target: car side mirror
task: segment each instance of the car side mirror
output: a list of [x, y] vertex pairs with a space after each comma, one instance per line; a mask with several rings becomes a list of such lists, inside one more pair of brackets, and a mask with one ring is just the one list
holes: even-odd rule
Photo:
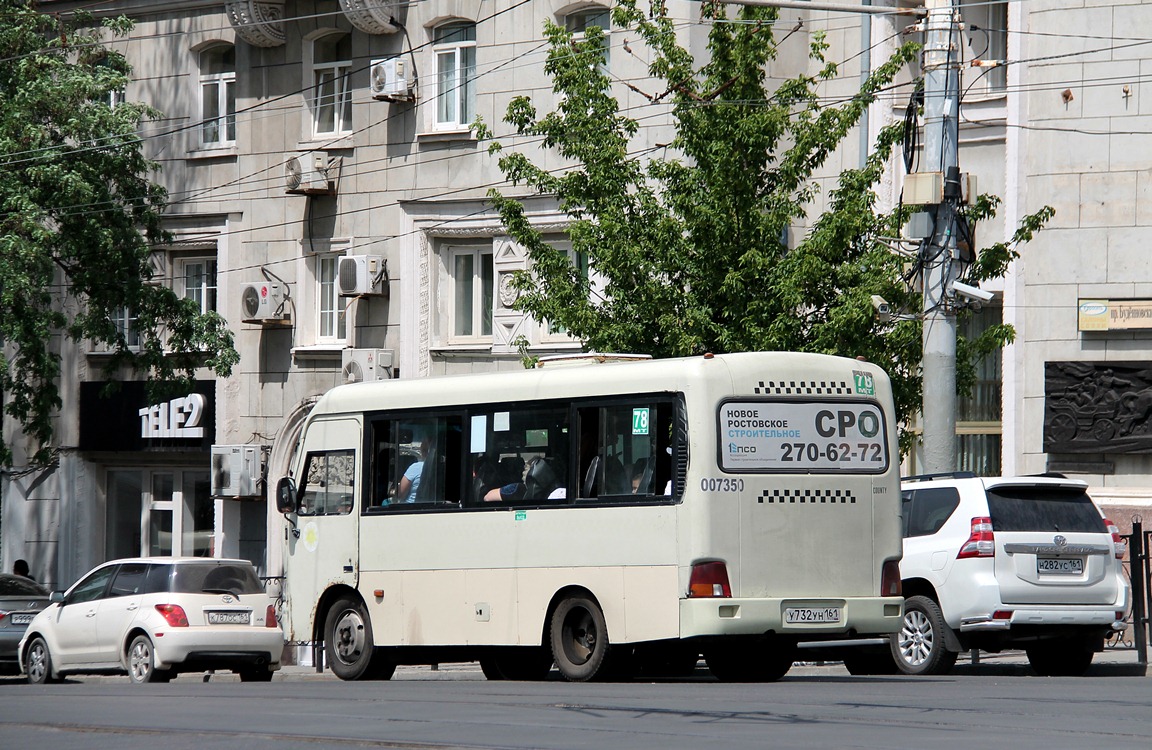
[[50, 595], [50, 603], [57, 603], [62, 605], [64, 602], [64, 592], [60, 591], [53, 591]]
[[297, 507], [296, 499], [297, 495], [297, 489], [292, 477], [287, 476], [280, 479], [277, 485], [276, 494], [276, 504], [278, 512], [285, 514], [296, 511]]

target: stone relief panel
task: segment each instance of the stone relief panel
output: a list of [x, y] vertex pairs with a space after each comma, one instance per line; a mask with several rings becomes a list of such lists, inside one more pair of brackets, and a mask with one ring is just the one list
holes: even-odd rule
[[1045, 367], [1045, 405], [1043, 439], [1044, 451], [1051, 453], [1123, 453], [1152, 452], [1152, 362], [1046, 362]]

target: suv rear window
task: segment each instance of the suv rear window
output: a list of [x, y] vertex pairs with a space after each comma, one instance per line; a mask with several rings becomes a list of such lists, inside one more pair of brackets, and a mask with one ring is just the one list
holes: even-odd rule
[[204, 562], [206, 563], [180, 564], [175, 566], [175, 572], [172, 579], [171, 591], [177, 593], [198, 593], [226, 591], [235, 594], [248, 594], [265, 593], [265, 589], [251, 565], [244, 565]]
[[1029, 487], [997, 487], [987, 491], [989, 509], [994, 531], [1007, 531], [1098, 532], [1106, 531], [1102, 518], [1089, 497], [1082, 489], [1072, 488], [1033, 486]]

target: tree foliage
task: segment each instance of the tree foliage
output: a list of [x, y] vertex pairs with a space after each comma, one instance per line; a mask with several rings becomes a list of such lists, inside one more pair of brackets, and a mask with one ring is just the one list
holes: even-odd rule
[[[204, 365], [225, 376], [238, 359], [225, 321], [215, 313], [202, 314], [194, 303], [151, 281], [149, 253], [166, 240], [160, 220], [167, 193], [149, 178], [158, 166], [145, 157], [138, 128], [156, 113], [142, 103], [112, 103], [112, 94], [124, 90], [130, 70], [124, 56], [104, 43], [108, 37], [127, 34], [131, 24], [118, 18], [97, 25], [81, 14], [68, 19], [39, 13], [33, 0], [0, 0], [0, 157], [4, 178], [0, 183], [0, 389], [5, 413], [20, 424], [35, 462], [51, 458], [55, 413], [60, 407], [61, 337], [108, 348], [107, 376], [130, 367], [155, 382], [183, 383]], [[130, 347], [123, 327], [112, 322], [115, 313], [130, 309], [140, 338], [138, 348]], [[11, 461], [11, 435], [0, 441], [0, 466]]]
[[[502, 171], [513, 184], [556, 197], [568, 219], [572, 250], [588, 258], [591, 278], [534, 229], [521, 201], [495, 190], [489, 192], [510, 234], [527, 250], [533, 269], [518, 275], [519, 308], [537, 319], [561, 325], [591, 350], [639, 352], [661, 357], [749, 350], [791, 350], [861, 357], [882, 365], [892, 377], [899, 415], [904, 422], [920, 407], [921, 325], [913, 315], [880, 320], [871, 299], [879, 294], [897, 311], [919, 310], [920, 298], [905, 278], [909, 261], [877, 238], [897, 237], [908, 212], [878, 213], [874, 188], [903, 132], [903, 123], [883, 128], [863, 167], [842, 172], [828, 194], [826, 211], [815, 219], [807, 216], [817, 190], [815, 176], [874, 99], [917, 52], [909, 43], [873, 71], [854, 98], [831, 103], [820, 88], [837, 75], [837, 66], [823, 57], [828, 45], [820, 34], [812, 34], [809, 51], [814, 73], [771, 82], [765, 72], [778, 51], [773, 34], [774, 9], [743, 7], [736, 23], [715, 22], [710, 27], [707, 59], [701, 65], [676, 41], [676, 27], [659, 2], [642, 11], [634, 0], [622, 0], [613, 11], [613, 24], [650, 48], [649, 74], [667, 90], [650, 98], [669, 102], [676, 134], [667, 150], [631, 151], [640, 123], [623, 112], [611, 92], [612, 78], [603, 66], [603, 34], [591, 27], [581, 41], [550, 22], [545, 32], [551, 48], [545, 65], [558, 100], [556, 111], [540, 116], [528, 96], [512, 100], [505, 118], [519, 135], [536, 138], [574, 166], [553, 172], [494, 142]], [[1002, 272], [1015, 253], [1014, 244], [997, 246], [971, 274], [987, 278]], [[703, 3], [702, 14], [716, 22], [725, 19], [724, 4]], [[993, 213], [995, 202], [987, 200], [971, 211], [973, 220]], [[985, 348], [1005, 340], [1010, 332], [999, 328], [984, 340]], [[809, 227], [803, 236], [788, 240], [789, 230], [804, 223]]]

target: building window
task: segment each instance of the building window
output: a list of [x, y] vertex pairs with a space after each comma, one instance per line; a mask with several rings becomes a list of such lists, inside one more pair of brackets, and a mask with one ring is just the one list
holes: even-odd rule
[[[970, 394], [957, 398], [957, 470], [971, 471], [980, 476], [998, 476], [1001, 468], [1002, 398], [1002, 358], [1000, 349], [995, 349], [976, 364], [976, 378]], [[1002, 323], [1002, 308], [990, 306], [961, 319], [959, 323], [959, 331], [965, 338], [974, 339], [993, 326]]]
[[[588, 282], [590, 273], [588, 255], [584, 252], [578, 252], [573, 249], [570, 242], [564, 241], [551, 242], [552, 246], [566, 254], [569, 260], [584, 280]], [[573, 341], [567, 330], [560, 324], [545, 320], [544, 324], [542, 343], [569, 342]]]
[[609, 9], [597, 6], [593, 6], [567, 14], [564, 19], [564, 25], [566, 30], [573, 35], [574, 40], [579, 41], [584, 40], [587, 29], [591, 27], [598, 27], [604, 32], [603, 43], [603, 55], [602, 66], [606, 67], [609, 62], [610, 30], [611, 29]]
[[[964, 34], [968, 45], [968, 53], [976, 59], [987, 60], [1007, 60], [1007, 48], [1008, 3], [1004, 1], [970, 0], [962, 0], [961, 15], [965, 28]], [[1002, 65], [985, 69], [982, 76], [989, 91], [1003, 91], [1006, 87], [1006, 67]]]
[[235, 48], [231, 45], [217, 45], [201, 52], [199, 56], [201, 103], [201, 146], [216, 147], [233, 144], [236, 140], [236, 110], [235, 89], [236, 77]]
[[450, 288], [449, 331], [449, 341], [460, 343], [486, 341], [490, 343], [493, 331], [494, 270], [491, 247], [450, 247], [446, 255], [448, 282]]
[[435, 58], [436, 80], [436, 110], [435, 125], [437, 129], [462, 129], [468, 127], [474, 116], [475, 84], [475, 52], [476, 46], [475, 25], [470, 23], [453, 23], [435, 28], [433, 52]]
[[352, 96], [349, 75], [351, 64], [351, 34], [330, 34], [314, 41], [312, 45], [313, 55], [313, 133], [318, 136], [351, 132]]
[[178, 273], [183, 285], [183, 297], [194, 301], [202, 313], [214, 311], [217, 309], [217, 263], [215, 258], [194, 258], [180, 261], [178, 265]]
[[137, 351], [140, 347], [140, 338], [139, 331], [137, 327], [137, 319], [133, 310], [127, 307], [122, 307], [112, 313], [111, 320], [118, 333], [122, 335], [128, 349]]
[[318, 286], [318, 341], [322, 343], [342, 343], [346, 341], [347, 335], [345, 308], [342, 300], [338, 293], [337, 279], [339, 255], [330, 255], [318, 256], [316, 277]]

